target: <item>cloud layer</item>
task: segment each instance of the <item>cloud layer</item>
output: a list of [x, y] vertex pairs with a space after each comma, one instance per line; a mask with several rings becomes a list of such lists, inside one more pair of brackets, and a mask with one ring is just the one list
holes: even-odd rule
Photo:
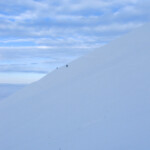
[[100, 47], [119, 36], [133, 29], [142, 25], [150, 20], [150, 0], [91, 0], [24, 0], [8, 0], [6, 1], [0, 1], [0, 65], [0, 71], [3, 72], [15, 71], [22, 72], [39, 72], [46, 73], [57, 66], [59, 66], [79, 56], [84, 54], [94, 48]]
[[103, 43], [107, 42], [115, 37], [144, 23], [149, 21], [150, 13], [149, 9], [150, 3], [148, 0], [141, 1], [141, 0], [101, 0], [61, 0], [25, 0], [27, 1], [19, 0], [14, 1], [12, 0], [6, 1], [0, 1], [0, 17], [1, 21], [0, 26], [1, 46], [11, 46], [26, 45], [30, 46], [41, 45], [46, 45], [54, 47], [70, 46], [81, 47], [97, 47]]

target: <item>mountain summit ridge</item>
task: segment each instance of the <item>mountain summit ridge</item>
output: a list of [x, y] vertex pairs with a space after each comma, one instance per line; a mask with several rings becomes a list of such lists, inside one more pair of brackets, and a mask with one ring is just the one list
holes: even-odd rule
[[39, 81], [32, 84], [10, 97], [0, 103], [0, 149], [5, 150], [34, 150], [47, 150], [51, 149], [56, 150], [60, 149], [63, 150], [92, 150], [90, 149], [99, 150], [99, 149], [108, 150], [113, 149], [118, 150], [137, 149], [135, 150], [149, 149], [150, 145], [149, 141], [150, 137], [150, 130], [149, 132], [150, 121], [149, 117], [150, 113], [150, 72], [149, 68], [150, 62], [150, 23], [124, 36], [99, 49], [68, 64], [68, 67], [64, 66], [55, 70]]

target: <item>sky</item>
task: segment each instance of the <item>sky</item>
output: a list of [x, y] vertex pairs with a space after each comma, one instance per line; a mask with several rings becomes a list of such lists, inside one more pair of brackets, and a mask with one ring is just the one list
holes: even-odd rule
[[59, 67], [91, 51], [104, 45], [126, 33], [150, 21], [150, 0], [14, 0], [8, 0], [6, 1], [2, 0], [0, 3], [0, 83], [5, 83], [22, 84], [31, 83], [39, 79], [58, 67]]

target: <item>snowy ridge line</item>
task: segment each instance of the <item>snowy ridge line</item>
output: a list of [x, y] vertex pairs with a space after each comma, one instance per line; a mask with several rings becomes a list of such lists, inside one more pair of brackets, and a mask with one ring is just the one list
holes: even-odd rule
[[44, 150], [60, 150], [101, 150], [127, 150], [131, 149], [135, 150], [150, 149], [150, 133], [149, 129], [150, 123], [150, 79], [149, 81], [150, 73], [149, 67], [150, 65], [150, 24], [146, 24], [132, 32], [91, 53], [72, 62], [65, 66], [57, 69], [40, 80], [32, 84], [0, 103], [0, 149], [5, 150]]

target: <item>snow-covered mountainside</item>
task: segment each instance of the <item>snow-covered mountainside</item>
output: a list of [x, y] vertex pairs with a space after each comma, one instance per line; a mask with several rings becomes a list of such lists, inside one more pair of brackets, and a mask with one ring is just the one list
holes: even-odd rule
[[7, 99], [0, 102], [0, 150], [149, 150], [150, 148], [150, 24], [148, 24], [136, 30], [85, 56], [69, 64], [54, 71], [39, 81], [34, 83]]
[[23, 84], [0, 84], [0, 101], [7, 97], [8, 97], [17, 91], [18, 91], [24, 87], [26, 86]]

